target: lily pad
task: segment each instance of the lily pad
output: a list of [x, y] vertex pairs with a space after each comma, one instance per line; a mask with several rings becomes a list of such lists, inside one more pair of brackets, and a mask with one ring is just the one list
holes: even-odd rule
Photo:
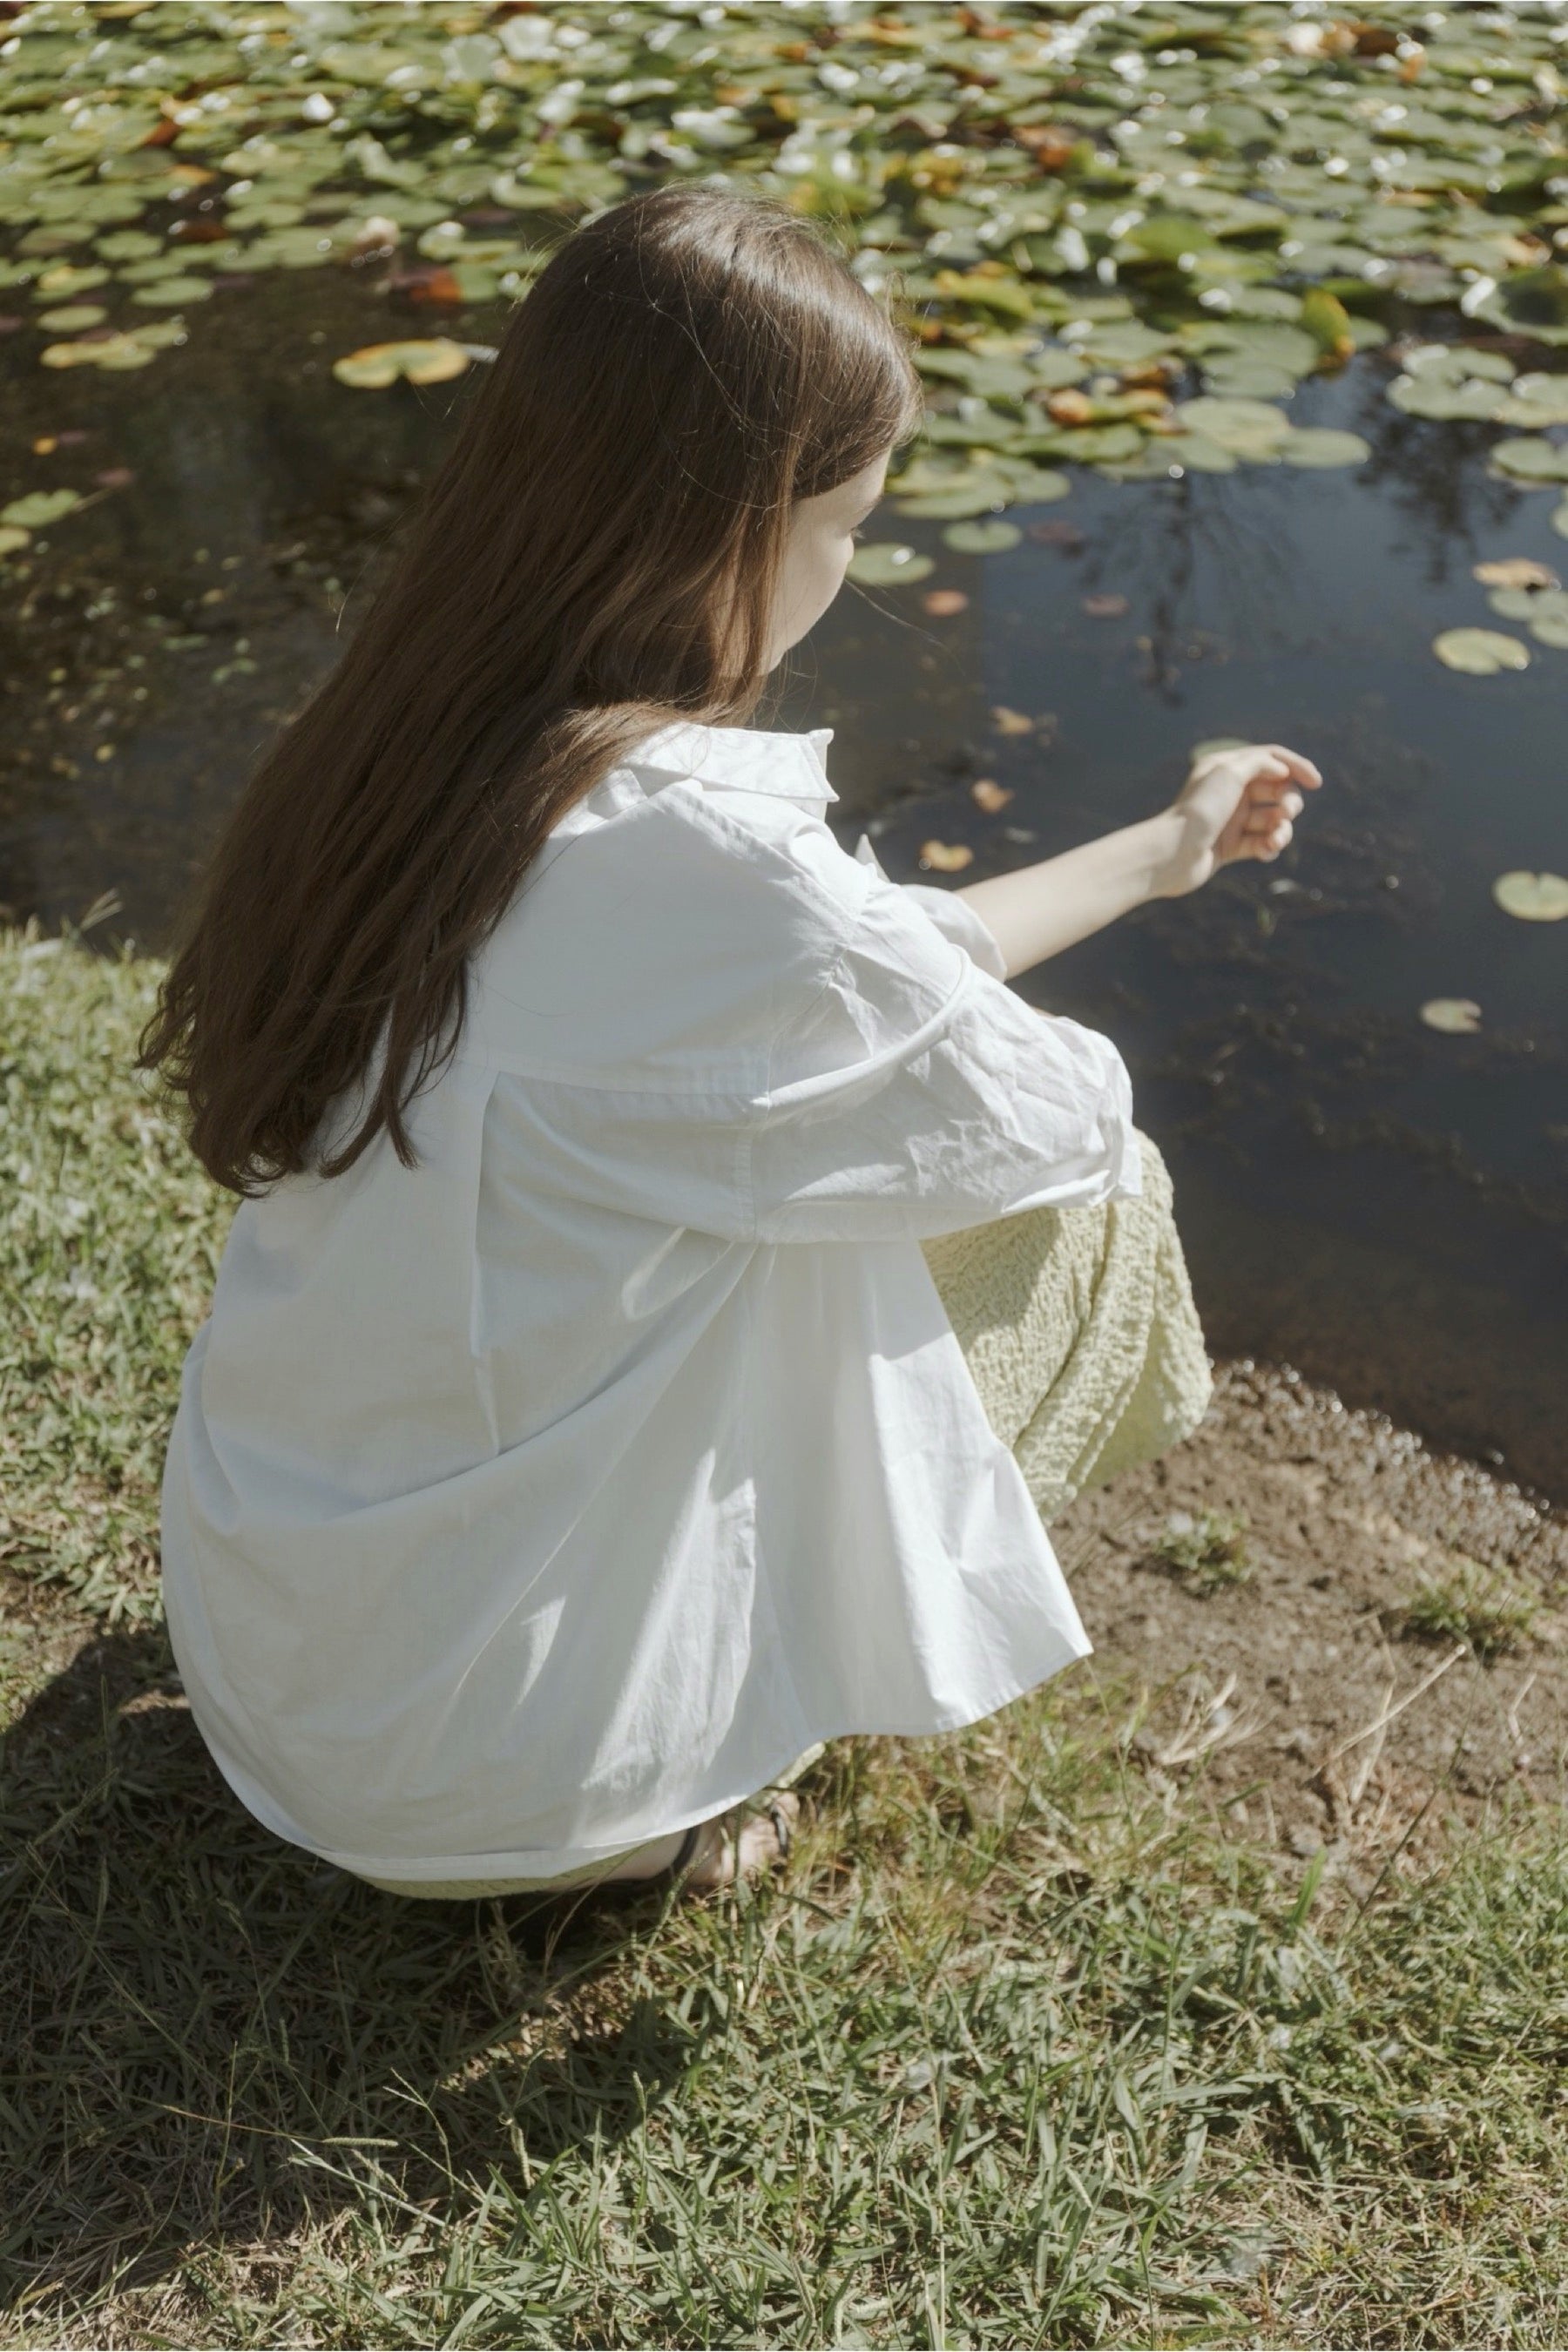
[[1495, 418], [1505, 397], [1495, 383], [1469, 378], [1457, 379], [1447, 374], [1417, 375], [1407, 374], [1395, 379], [1386, 391], [1389, 401], [1405, 414], [1426, 419], [1445, 421], [1489, 421]]
[[1292, 430], [1289, 420], [1275, 405], [1254, 399], [1203, 395], [1177, 405], [1174, 414], [1179, 425], [1244, 458], [1276, 450]]
[[46, 527], [70, 512], [82, 502], [80, 494], [73, 489], [60, 489], [30, 493], [11, 501], [0, 509], [0, 523], [21, 527], [29, 530]]
[[1476, 1034], [1481, 1026], [1481, 1007], [1472, 1000], [1451, 998], [1436, 998], [1424, 1003], [1420, 1009], [1420, 1018], [1427, 1026], [1445, 1034]]
[[1559, 575], [1542, 562], [1527, 556], [1486, 560], [1472, 567], [1472, 576], [1484, 586], [1501, 591], [1531, 591], [1560, 588]]
[[15, 552], [30, 543], [31, 532], [22, 526], [0, 525], [0, 558]]
[[1568, 599], [1560, 589], [1548, 591], [1516, 587], [1500, 587], [1489, 591], [1487, 601], [1490, 609], [1500, 616], [1510, 620], [1534, 621], [1544, 611], [1552, 609], [1554, 604], [1561, 609], [1568, 611]]
[[1518, 919], [1532, 921], [1558, 921], [1568, 918], [1568, 879], [1552, 872], [1535, 873], [1525, 870], [1511, 870], [1496, 878], [1492, 886], [1492, 898], [1502, 910]]
[[1443, 632], [1434, 641], [1433, 649], [1441, 662], [1452, 669], [1478, 676], [1492, 675], [1504, 670], [1520, 671], [1530, 666], [1529, 649], [1516, 638], [1487, 629], [1460, 627]]
[[847, 577], [862, 586], [883, 587], [912, 583], [929, 576], [935, 568], [934, 560], [909, 546], [895, 542], [873, 542], [860, 545], [847, 568]]
[[1002, 520], [960, 520], [951, 523], [942, 533], [944, 543], [958, 551], [977, 554], [1003, 552], [1020, 543], [1024, 535], [1017, 526]]
[[1200, 473], [1226, 474], [1237, 471], [1241, 461], [1236, 454], [1201, 433], [1186, 432], [1161, 436], [1158, 446], [1168, 464], [1179, 464], [1189, 470]]
[[355, 389], [383, 389], [404, 378], [417, 386], [451, 380], [464, 373], [470, 363], [468, 352], [461, 344], [444, 337], [426, 340], [384, 343], [363, 347], [334, 362], [331, 372], [336, 380]]
[[1279, 445], [1279, 454], [1285, 464], [1306, 468], [1330, 468], [1363, 464], [1372, 455], [1370, 445], [1355, 433], [1329, 427], [1296, 427]]
[[999, 478], [991, 478], [938, 491], [921, 493], [894, 499], [893, 506], [898, 514], [921, 519], [953, 520], [989, 514], [1007, 499], [1007, 485]]
[[137, 286], [132, 290], [131, 299], [138, 304], [163, 308], [178, 308], [186, 303], [202, 301], [210, 298], [215, 289], [208, 280], [185, 275], [164, 277], [155, 281]]
[[1513, 478], [1528, 481], [1568, 481], [1568, 447], [1562, 447], [1542, 438], [1531, 436], [1509, 439], [1497, 443], [1489, 453], [1492, 465]]
[[1500, 422], [1537, 426], [1568, 424], [1568, 374], [1529, 373], [1517, 378], [1497, 412]]
[[99, 305], [85, 303], [70, 303], [45, 311], [39, 315], [38, 324], [54, 333], [72, 333], [100, 325], [109, 314]]

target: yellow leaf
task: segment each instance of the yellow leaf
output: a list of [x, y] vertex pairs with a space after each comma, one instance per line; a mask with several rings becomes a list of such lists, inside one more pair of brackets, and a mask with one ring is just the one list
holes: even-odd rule
[[1426, 1025], [1444, 1034], [1475, 1034], [1480, 1027], [1480, 1007], [1472, 1000], [1439, 998], [1426, 1002], [1420, 1007], [1420, 1017]]
[[921, 844], [918, 860], [921, 866], [946, 872], [961, 870], [973, 861], [974, 853], [968, 845], [950, 844], [932, 839]]
[[333, 362], [331, 373], [336, 380], [353, 388], [370, 389], [387, 388], [401, 377], [418, 385], [450, 380], [463, 373], [471, 362], [463, 346], [445, 337], [419, 341], [389, 342], [363, 347]]
[[1015, 794], [1012, 789], [1003, 787], [993, 779], [982, 778], [973, 782], [970, 789], [972, 796], [980, 807], [989, 814], [994, 814], [1009, 803]]

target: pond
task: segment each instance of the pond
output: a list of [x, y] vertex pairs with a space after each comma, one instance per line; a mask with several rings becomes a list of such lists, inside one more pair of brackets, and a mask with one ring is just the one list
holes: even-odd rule
[[[1232, 870], [1193, 898], [1154, 907], [1015, 982], [1028, 999], [1109, 1031], [1129, 1057], [1141, 1119], [1167, 1151], [1200, 1307], [1216, 1350], [1285, 1358], [1342, 1393], [1568, 1497], [1568, 924], [1517, 919], [1492, 895], [1504, 872], [1568, 872], [1561, 712], [1568, 652], [1492, 603], [1475, 565], [1510, 557], [1568, 572], [1547, 473], [1511, 477], [1492, 457], [1501, 427], [1463, 387], [1556, 369], [1559, 330], [1414, 278], [1383, 291], [1331, 370], [1269, 385], [1270, 346], [1235, 342], [1175, 396], [1288, 401], [1290, 425], [1360, 436], [1362, 462], [1322, 468], [1194, 452], [1166, 464], [1159, 442], [1070, 446], [1076, 422], [1013, 404], [1013, 426], [1061, 425], [1056, 447], [1017, 453], [974, 409], [1007, 408], [1006, 367], [1043, 365], [1093, 403], [1124, 398], [1138, 359], [1096, 361], [1092, 337], [1128, 321], [1114, 269], [1088, 245], [1076, 296], [1051, 280], [1037, 331], [1016, 314], [951, 320], [941, 344], [994, 375], [930, 374], [932, 410], [949, 427], [920, 463], [965, 469], [957, 506], [922, 514], [893, 497], [868, 536], [915, 550], [889, 587], [852, 584], [803, 648], [773, 723], [831, 726], [836, 829], [851, 850], [864, 828], [897, 879], [975, 880], [1152, 812], [1180, 782], [1192, 745], [1226, 736], [1283, 740], [1316, 760], [1327, 782], [1279, 865]], [[87, 925], [92, 940], [161, 946], [250, 761], [335, 657], [418, 489], [448, 444], [483, 361], [451, 383], [359, 391], [333, 378], [332, 362], [395, 334], [493, 347], [506, 311], [477, 261], [471, 299], [416, 268], [234, 269], [144, 369], [40, 364], [24, 254], [0, 352], [7, 499], [72, 488], [84, 503], [32, 523], [0, 571], [0, 664], [10, 698], [0, 796], [0, 908]], [[1398, 406], [1388, 396], [1411, 352], [1461, 343], [1496, 374], [1433, 373], [1460, 396]], [[1439, 635], [1479, 626], [1528, 645], [1528, 667], [1470, 676], [1434, 656]], [[1135, 306], [1158, 340], [1206, 315], [1155, 289]], [[1474, 1029], [1434, 1029], [1421, 1009], [1446, 999], [1479, 1008]], [[188, 194], [158, 186], [153, 229], [191, 218]], [[991, 553], [962, 547], [964, 504], [1001, 541]], [[724, 10], [606, 12], [694, 26]], [[1015, 467], [1003, 496], [970, 495], [991, 463]], [[952, 260], [967, 257], [963, 223], [931, 231]], [[500, 24], [517, 11], [426, 11], [426, 17]], [[97, 11], [182, 26], [201, 11]], [[951, 851], [948, 872], [921, 861], [929, 843]], [[729, 11], [753, 30], [779, 9]]]

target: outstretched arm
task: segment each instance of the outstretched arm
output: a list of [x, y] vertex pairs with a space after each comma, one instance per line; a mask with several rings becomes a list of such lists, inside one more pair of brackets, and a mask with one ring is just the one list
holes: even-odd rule
[[1279, 744], [1265, 744], [1210, 754], [1195, 764], [1174, 803], [1158, 814], [1044, 861], [967, 885], [960, 892], [996, 938], [1012, 977], [1082, 940], [1150, 898], [1184, 895], [1202, 885], [1219, 866], [1244, 857], [1272, 861], [1289, 843], [1306, 791], [1320, 788], [1322, 777], [1311, 761]]

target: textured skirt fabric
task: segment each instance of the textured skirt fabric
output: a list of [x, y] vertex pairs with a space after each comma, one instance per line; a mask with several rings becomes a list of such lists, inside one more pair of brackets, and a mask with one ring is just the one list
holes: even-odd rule
[[[1141, 1133], [1143, 1192], [1096, 1208], [1040, 1208], [924, 1240], [920, 1244], [993, 1427], [1012, 1451], [1045, 1522], [1057, 1518], [1079, 1493], [1163, 1452], [1198, 1427], [1213, 1390], [1210, 1366], [1174, 1221], [1171, 1179], [1156, 1147]], [[404, 1883], [372, 1879], [384, 1891], [435, 1899], [462, 1899], [523, 1892], [563, 1891], [604, 1880], [647, 1850], [640, 1846], [584, 1870], [551, 1879]], [[787, 1787], [824, 1751], [819, 1741], [770, 1786]]]

